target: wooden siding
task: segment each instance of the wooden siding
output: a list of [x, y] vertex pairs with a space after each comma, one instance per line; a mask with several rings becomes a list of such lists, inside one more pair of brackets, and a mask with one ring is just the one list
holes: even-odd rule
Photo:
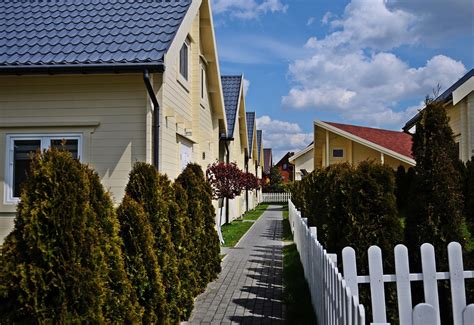
[[136, 161], [144, 161], [146, 157], [145, 135], [146, 129], [145, 121], [147, 108], [146, 91], [141, 75], [72, 75], [68, 76], [0, 76], [0, 114], [1, 118], [0, 137], [0, 240], [12, 229], [16, 205], [4, 203], [4, 185], [6, 166], [6, 134], [41, 133], [81, 133], [83, 137], [83, 162], [88, 163], [97, 171], [104, 185], [111, 193], [116, 203], [121, 200], [132, 164]]
[[314, 169], [314, 149], [312, 149], [302, 155], [294, 160], [295, 178], [295, 180], [301, 180], [302, 178], [301, 170], [304, 169], [309, 173], [313, 171]]

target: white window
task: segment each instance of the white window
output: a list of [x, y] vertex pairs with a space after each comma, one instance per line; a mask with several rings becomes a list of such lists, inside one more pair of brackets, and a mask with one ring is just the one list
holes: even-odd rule
[[188, 81], [189, 71], [189, 42], [187, 39], [180, 50], [179, 61], [179, 71], [182, 77], [187, 81]]
[[200, 81], [201, 79], [201, 88], [200, 86], [201, 91], [200, 96], [201, 100], [203, 100], [205, 99], [206, 87], [206, 74], [204, 65], [201, 61], [200, 67], [201, 75]]
[[21, 191], [21, 187], [27, 177], [31, 161], [31, 154], [39, 150], [43, 150], [51, 147], [64, 148], [72, 153], [73, 157], [80, 159], [82, 152], [82, 138], [80, 134], [17, 134], [15, 135], [7, 135], [7, 152], [6, 156], [7, 160], [6, 169], [5, 196], [5, 203], [13, 204], [18, 202]]
[[344, 156], [344, 149], [333, 149], [333, 157], [336, 158], [343, 158]]

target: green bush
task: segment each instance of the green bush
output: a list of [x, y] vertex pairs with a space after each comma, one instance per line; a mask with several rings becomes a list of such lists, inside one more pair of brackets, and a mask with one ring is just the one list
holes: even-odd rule
[[179, 303], [181, 300], [181, 289], [180, 280], [178, 276], [178, 264], [177, 257], [172, 239], [171, 224], [169, 218], [169, 209], [165, 195], [166, 189], [162, 188], [160, 176], [154, 166], [141, 162], [137, 162], [130, 173], [129, 182], [126, 187], [126, 194], [142, 206], [151, 225], [155, 241], [155, 249], [162, 276], [162, 282], [164, 286], [169, 314], [170, 319], [174, 322], [179, 321], [180, 317]]
[[124, 243], [124, 248], [126, 271], [136, 293], [140, 304], [144, 309], [142, 320], [143, 324], [164, 323], [169, 321], [164, 289], [162, 282], [162, 277], [155, 249], [155, 241], [151, 225], [141, 205], [126, 195], [123, 200], [117, 211], [118, 217], [121, 224], [120, 234]]
[[474, 157], [472, 157], [471, 160], [466, 163], [466, 169], [464, 177], [463, 192], [464, 192], [465, 204], [464, 213], [467, 221], [469, 225], [469, 227], [472, 237], [474, 237]]
[[196, 164], [189, 164], [178, 177], [176, 181], [186, 192], [188, 200], [188, 208], [187, 213], [190, 218], [193, 228], [192, 235], [192, 249], [190, 253], [194, 268], [196, 271], [198, 284], [196, 293], [201, 292], [209, 282], [215, 279], [220, 271], [220, 249], [218, 236], [215, 227], [215, 210], [212, 204], [212, 189], [205, 179], [201, 167]]
[[141, 312], [126, 275], [120, 249], [121, 241], [118, 235], [118, 225], [109, 196], [104, 192], [97, 175], [72, 157], [70, 153], [53, 149], [35, 155], [31, 165], [31, 172], [25, 184], [17, 210], [14, 230], [9, 234], [4, 242], [0, 262], [0, 318], [7, 323], [73, 323], [90, 322], [103, 323], [110, 322], [121, 323], [138, 321]]

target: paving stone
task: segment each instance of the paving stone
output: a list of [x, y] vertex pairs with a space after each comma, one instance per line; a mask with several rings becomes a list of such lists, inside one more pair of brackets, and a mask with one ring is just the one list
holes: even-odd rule
[[284, 308], [281, 295], [283, 290], [282, 283], [282, 255], [283, 244], [281, 240], [282, 232], [282, 210], [277, 206], [270, 206], [256, 222], [236, 247], [223, 250], [227, 254], [222, 263], [222, 271], [217, 280], [207, 286], [206, 291], [197, 298], [194, 309], [188, 324], [282, 324], [284, 320]]

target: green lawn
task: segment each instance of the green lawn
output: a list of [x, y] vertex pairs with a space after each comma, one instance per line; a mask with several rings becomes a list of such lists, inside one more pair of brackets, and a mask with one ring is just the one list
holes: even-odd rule
[[234, 247], [240, 239], [248, 230], [252, 226], [254, 222], [251, 222], [258, 219], [263, 213], [267, 209], [268, 205], [262, 204], [255, 209], [247, 212], [242, 218], [235, 220], [229, 224], [223, 225], [222, 228], [222, 233], [225, 243], [221, 246], [226, 247]]
[[[311, 303], [311, 298], [308, 285], [304, 277], [304, 272], [296, 246], [294, 243], [288, 243], [283, 250], [283, 280], [284, 288], [283, 297], [286, 307], [286, 324], [316, 324], [316, 318]], [[290, 230], [290, 226], [288, 220], [288, 211], [283, 211], [283, 241], [292, 241], [293, 238]]]

